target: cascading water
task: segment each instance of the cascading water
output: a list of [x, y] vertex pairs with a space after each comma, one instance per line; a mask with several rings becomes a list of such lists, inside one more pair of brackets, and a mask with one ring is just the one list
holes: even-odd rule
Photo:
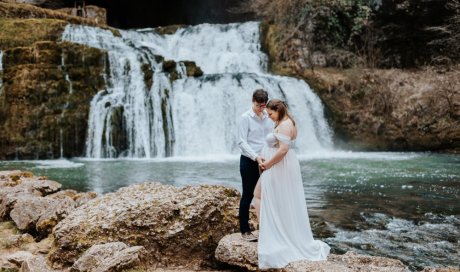
[[3, 77], [3, 51], [0, 50], [0, 96], [2, 93]]
[[[279, 98], [285, 100], [296, 119], [299, 130], [297, 145], [299, 153], [329, 149], [332, 145], [330, 130], [324, 118], [322, 103], [305, 82], [293, 78], [269, 75], [266, 71], [267, 57], [260, 49], [259, 24], [255, 22], [237, 24], [219, 25], [204, 24], [181, 29], [171, 35], [160, 35], [151, 29], [132, 31], [120, 31], [121, 37], [114, 36], [111, 31], [85, 26], [68, 26], [63, 34], [62, 39], [106, 50], [108, 54], [107, 89], [99, 92], [91, 102], [86, 155], [93, 158], [116, 157], [120, 156], [137, 157], [196, 156], [219, 154], [237, 154], [236, 133], [239, 116], [251, 106], [251, 95], [254, 90], [260, 88], [267, 90], [271, 98]], [[161, 59], [176, 60], [179, 79], [171, 81], [168, 73], [164, 72]], [[202, 77], [187, 77], [184, 62], [192, 60], [205, 72]], [[152, 74], [152, 82], [145, 79], [149, 70]]]

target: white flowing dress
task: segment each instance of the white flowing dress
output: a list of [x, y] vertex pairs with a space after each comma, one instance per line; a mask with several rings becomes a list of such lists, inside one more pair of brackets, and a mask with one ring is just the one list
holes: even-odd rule
[[326, 260], [331, 248], [325, 243], [319, 240], [314, 240], [310, 225], [305, 198], [299, 162], [292, 147], [294, 142], [287, 135], [276, 133], [271, 133], [266, 136], [267, 144], [263, 149], [262, 155], [266, 160], [270, 160], [278, 150], [278, 143], [281, 141], [289, 145], [289, 150], [283, 159], [261, 174], [260, 180], [261, 184], [260, 224], [259, 228], [258, 255], [259, 269], [276, 268], [282, 268], [291, 262], [299, 260], [308, 260], [313, 261]]

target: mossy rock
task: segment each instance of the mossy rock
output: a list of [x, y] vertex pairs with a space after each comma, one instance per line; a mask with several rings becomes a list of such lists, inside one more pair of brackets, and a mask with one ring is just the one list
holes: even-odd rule
[[[5, 51], [4, 62], [3, 92], [0, 96], [0, 101], [2, 105], [0, 113], [0, 129], [5, 132], [0, 135], [0, 159], [46, 159], [59, 157], [61, 141], [64, 147], [64, 157], [83, 156], [86, 134], [90, 101], [98, 91], [104, 88], [105, 83], [103, 75], [106, 52], [93, 48], [81, 45], [51, 41], [33, 42], [29, 47], [23, 47], [13, 48]], [[72, 83], [72, 93], [66, 77], [68, 75]], [[62, 66], [62, 57], [66, 66]]]
[[60, 38], [65, 27], [68, 23], [66, 21], [54, 19], [10, 19], [0, 18], [0, 50], [4, 50], [8, 48], [30, 46], [36, 42], [51, 41], [56, 41]]

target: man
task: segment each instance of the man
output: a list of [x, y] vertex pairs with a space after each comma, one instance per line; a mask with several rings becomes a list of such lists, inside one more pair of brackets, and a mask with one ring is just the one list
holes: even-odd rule
[[252, 233], [249, 224], [249, 210], [253, 197], [254, 190], [260, 175], [258, 165], [264, 161], [260, 154], [265, 143], [265, 136], [272, 131], [274, 125], [264, 110], [269, 97], [265, 90], [259, 89], [253, 92], [252, 101], [252, 105], [251, 109], [244, 113], [241, 117], [238, 129], [238, 144], [241, 150], [240, 165], [240, 172], [242, 180], [242, 186], [243, 190], [239, 208], [239, 219], [242, 238], [248, 241], [256, 241], [257, 237]]

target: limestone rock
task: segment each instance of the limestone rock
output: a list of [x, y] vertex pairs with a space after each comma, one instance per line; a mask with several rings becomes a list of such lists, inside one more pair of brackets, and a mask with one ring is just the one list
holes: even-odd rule
[[25, 197], [31, 197], [35, 196], [33, 191], [29, 188], [24, 189], [18, 186], [14, 187], [6, 187], [0, 188], [0, 219], [4, 219], [8, 217], [9, 216], [11, 211], [18, 200]]
[[80, 256], [82, 252], [94, 245], [117, 241], [125, 243], [130, 246], [142, 246], [146, 249], [148, 259], [150, 264], [200, 266], [204, 262], [212, 260], [217, 243], [225, 234], [237, 231], [237, 209], [239, 201], [239, 192], [234, 189], [222, 186], [201, 185], [197, 186], [188, 186], [180, 188], [158, 183], [145, 183], [122, 188], [114, 193], [110, 193], [95, 199], [76, 209], [71, 215], [60, 222], [54, 229], [55, 245], [48, 258], [57, 265], [73, 264]]
[[51, 180], [43, 179], [39, 177], [38, 178], [28, 179], [27, 179], [20, 185], [25, 186], [30, 186], [33, 190], [38, 191], [44, 196], [54, 193], [60, 190], [62, 186], [60, 183]]
[[95, 197], [96, 193], [78, 193], [72, 190], [59, 191], [62, 185], [54, 181], [49, 180], [45, 177], [35, 177], [31, 172], [13, 171], [0, 171], [0, 218], [6, 218], [10, 217], [16, 224], [19, 229], [24, 231], [37, 230], [40, 234], [44, 236], [51, 233], [53, 227], [61, 220], [74, 210], [76, 206], [86, 202]]
[[[293, 262], [286, 266], [283, 271], [288, 272], [311, 271], [344, 272], [364, 271], [369, 272], [405, 272], [409, 270], [401, 261], [389, 258], [368, 256], [360, 255], [353, 252], [348, 252], [343, 255], [329, 254], [327, 261], [301, 261]], [[258, 268], [257, 253], [257, 242], [247, 242], [241, 239], [239, 232], [226, 236], [220, 241], [215, 254], [217, 260], [225, 263], [244, 268], [250, 271], [256, 271]]]
[[33, 243], [34, 241], [34, 240], [33, 236], [27, 233], [23, 234], [12, 235], [10, 236], [5, 239], [5, 245], [7, 245], [9, 247], [18, 247], [22, 245], [22, 244]]
[[244, 268], [250, 271], [254, 271], [257, 270], [258, 261], [257, 250], [257, 242], [248, 242], [242, 239], [240, 233], [236, 233], [234, 234], [228, 235], [221, 239], [217, 248], [215, 254], [216, 259], [222, 262]]
[[30, 258], [28, 258], [23, 262], [21, 267], [20, 272], [50, 272], [55, 271], [49, 267], [46, 263], [46, 259], [42, 256], [34, 256]]
[[0, 269], [5, 269], [5, 271], [10, 271], [31, 272], [50, 272], [54, 270], [47, 265], [44, 257], [39, 255], [33, 255], [32, 253], [25, 251], [18, 251], [6, 257], [7, 262], [3, 262]]
[[35, 228], [35, 223], [39, 220], [40, 216], [57, 202], [43, 197], [29, 196], [31, 197], [24, 197], [18, 200], [13, 209], [10, 213], [11, 218], [15, 223], [18, 229], [25, 231]]
[[95, 245], [85, 252], [82, 257], [77, 260], [72, 267], [72, 271], [101, 271], [99, 272], [108, 271], [122, 271], [125, 269], [133, 268], [139, 266], [145, 253], [145, 248], [140, 246], [128, 247], [125, 243], [119, 242], [110, 243], [99, 245]]
[[36, 224], [36, 230], [43, 234], [47, 234], [51, 233], [53, 228], [57, 225], [57, 223], [63, 219], [75, 209], [77, 205], [75, 201], [68, 197], [66, 197], [60, 200], [53, 200], [51, 205], [41, 214]]
[[8, 256], [7, 257], [8, 262], [9, 262], [19, 267], [21, 266], [23, 262], [29, 258], [32, 258], [34, 255], [32, 253], [25, 251], [19, 251], [15, 253]]

